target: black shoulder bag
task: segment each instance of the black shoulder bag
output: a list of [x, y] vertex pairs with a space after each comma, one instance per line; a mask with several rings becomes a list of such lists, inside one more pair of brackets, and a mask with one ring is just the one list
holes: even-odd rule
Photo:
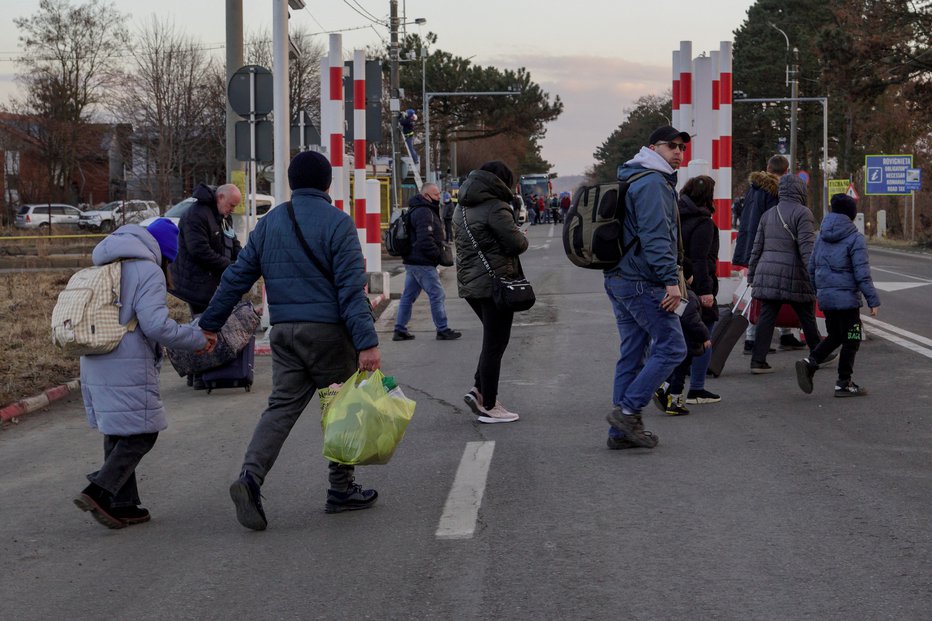
[[480, 248], [471, 231], [466, 218], [466, 211], [464, 207], [463, 212], [464, 227], [481, 261], [492, 279], [492, 299], [499, 310], [515, 312], [525, 311], [531, 308], [537, 300], [530, 282], [524, 277], [523, 272], [517, 278], [502, 278], [494, 272]]

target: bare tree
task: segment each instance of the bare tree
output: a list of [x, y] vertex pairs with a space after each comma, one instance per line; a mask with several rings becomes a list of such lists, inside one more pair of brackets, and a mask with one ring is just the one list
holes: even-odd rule
[[[320, 93], [320, 60], [324, 55], [324, 48], [305, 28], [299, 27], [290, 33], [290, 38], [298, 52], [298, 57], [289, 60], [289, 81], [290, 115], [292, 120], [296, 118], [298, 110], [306, 110], [312, 117], [313, 121], [319, 125]], [[260, 65], [272, 69], [271, 35], [267, 31], [248, 35], [246, 43], [246, 53], [247, 63]]]
[[11, 110], [29, 118], [26, 128], [47, 167], [49, 199], [64, 199], [81, 176], [79, 165], [85, 148], [99, 149], [100, 144], [88, 139], [87, 127], [93, 110], [113, 77], [118, 57], [126, 38], [125, 19], [112, 4], [94, 0], [75, 6], [68, 0], [40, 0], [38, 12], [28, 17], [13, 19], [21, 34], [19, 38], [25, 54], [17, 60], [21, 68], [18, 79], [25, 89], [25, 97], [13, 99]]
[[209, 59], [197, 41], [177, 29], [170, 19], [153, 16], [135, 34], [130, 50], [133, 59], [131, 68], [123, 77], [123, 86], [115, 100], [114, 112], [119, 118], [133, 125], [136, 154], [140, 156], [134, 163], [134, 173], [161, 205], [168, 205], [173, 197], [173, 181], [190, 165], [193, 152], [203, 132], [201, 123], [208, 104], [208, 89], [206, 85]]

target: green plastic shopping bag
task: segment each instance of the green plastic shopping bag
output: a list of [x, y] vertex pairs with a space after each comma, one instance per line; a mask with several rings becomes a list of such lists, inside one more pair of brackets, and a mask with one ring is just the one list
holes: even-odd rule
[[323, 437], [323, 456], [329, 460], [346, 465], [384, 464], [389, 461], [402, 438], [415, 409], [415, 402], [405, 397], [398, 387], [389, 392], [383, 384], [383, 375], [380, 370], [372, 373], [357, 371], [342, 387], [326, 408], [322, 416]]

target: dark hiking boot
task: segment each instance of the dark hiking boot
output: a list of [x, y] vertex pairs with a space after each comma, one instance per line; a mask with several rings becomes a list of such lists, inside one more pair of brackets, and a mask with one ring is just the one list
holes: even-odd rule
[[[626, 436], [616, 437], [609, 435], [606, 443], [609, 450], [620, 450], [634, 448], [641, 448], [641, 445], [634, 442]], [[655, 437], [651, 431], [643, 431], [644, 435], [652, 439], [656, 443], [656, 435]]]
[[834, 393], [834, 397], [854, 397], [865, 396], [869, 393], [866, 389], [859, 386], [849, 379], [846, 383], [836, 383]]
[[416, 336], [407, 331], [395, 330], [393, 334], [392, 341], [402, 341], [413, 340]]
[[127, 507], [120, 507], [112, 508], [110, 512], [112, 516], [117, 518], [127, 526], [143, 523], [147, 522], [151, 520], [151, 515], [147, 509], [137, 506], [129, 506]]
[[717, 403], [721, 401], [721, 396], [704, 389], [695, 390], [691, 390], [688, 391], [685, 402], [688, 404], [704, 404]]
[[773, 373], [774, 369], [766, 362], [751, 361], [750, 366], [750, 372], [753, 374], [766, 374]]
[[240, 476], [230, 487], [230, 495], [236, 508], [237, 518], [242, 526], [258, 531], [265, 530], [267, 526], [267, 520], [261, 502], [260, 486], [252, 474], [244, 469]]
[[620, 407], [616, 406], [607, 416], [606, 418], [610, 425], [619, 431], [623, 433], [625, 438], [635, 443], [638, 447], [653, 448], [657, 445], [659, 438], [655, 435], [645, 431], [640, 414], [627, 414], [623, 413]]
[[340, 492], [332, 489], [328, 489], [325, 513], [337, 513], [347, 511], [366, 509], [374, 505], [378, 497], [377, 491], [373, 489], [364, 489], [358, 484], [354, 483], [348, 491]]
[[780, 335], [779, 346], [779, 351], [790, 351], [806, 349], [806, 344], [791, 334]]
[[83, 511], [90, 512], [93, 518], [99, 523], [111, 529], [119, 529], [127, 526], [119, 518], [113, 515], [113, 510], [110, 505], [111, 501], [111, 494], [102, 488], [92, 482], [73, 500], [74, 504]]
[[813, 364], [809, 358], [804, 358], [795, 362], [795, 366], [797, 381], [800, 388], [804, 393], [811, 394], [813, 390], [813, 379], [815, 371], [818, 369], [818, 365]]
[[454, 340], [458, 339], [462, 336], [461, 332], [448, 328], [442, 331], [438, 331], [436, 334], [436, 340]]

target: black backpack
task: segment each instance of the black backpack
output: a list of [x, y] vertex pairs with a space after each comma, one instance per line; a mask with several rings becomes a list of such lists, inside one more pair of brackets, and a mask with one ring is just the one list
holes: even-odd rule
[[627, 245], [623, 245], [623, 229], [626, 212], [625, 198], [628, 187], [637, 180], [654, 171], [643, 171], [633, 175], [626, 181], [585, 187], [578, 190], [567, 213], [563, 231], [563, 244], [566, 255], [573, 264], [583, 268], [607, 270], [616, 266], [619, 261], [639, 240], [635, 238]]
[[406, 208], [401, 210], [399, 215], [391, 222], [388, 229], [385, 234], [385, 246], [388, 253], [391, 256], [399, 257], [407, 255], [412, 251], [412, 239], [413, 233], [410, 221], [410, 213], [413, 208]]

